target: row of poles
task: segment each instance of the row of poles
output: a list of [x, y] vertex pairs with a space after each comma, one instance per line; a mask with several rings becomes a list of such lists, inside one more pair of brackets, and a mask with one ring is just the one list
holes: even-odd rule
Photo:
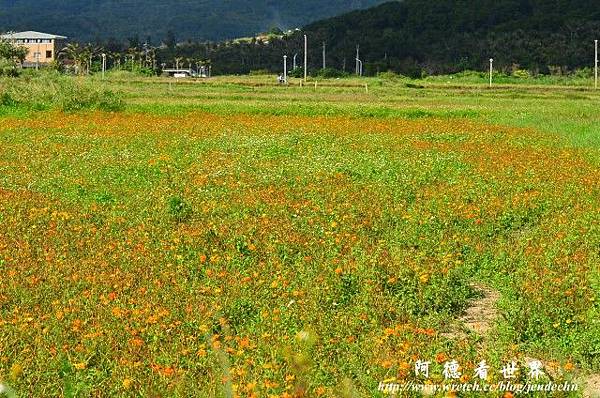
[[[594, 84], [596, 90], [598, 87], [598, 68], [599, 64], [598, 51], [598, 40], [595, 40], [595, 49]], [[307, 35], [304, 35], [304, 82], [307, 82], [308, 70], [307, 63], [308, 59], [307, 55], [308, 51], [308, 40]], [[363, 76], [363, 64], [360, 58], [360, 46], [357, 44], [357, 51], [355, 60], [356, 62], [356, 67], [355, 71], [358, 76]], [[489, 85], [491, 88], [493, 81], [493, 58], [490, 58], [489, 63], [490, 63], [489, 72]], [[287, 66], [287, 55], [283, 55], [284, 63], [284, 73], [283, 77], [284, 83], [288, 83]], [[326, 43], [324, 41], [322, 53], [323, 59], [323, 69], [326, 69]], [[296, 67], [296, 55], [294, 55], [294, 70]]]
[[[308, 40], [307, 35], [304, 35], [304, 82], [306, 83], [308, 75]], [[363, 63], [360, 59], [360, 48], [357, 44], [357, 51], [355, 60], [356, 64], [355, 71], [358, 76], [363, 76]], [[283, 58], [284, 68], [283, 80], [286, 85], [288, 81], [288, 75], [287, 70], [288, 64], [287, 60], [288, 56], [284, 54]], [[322, 53], [322, 68], [326, 70], [326, 44], [327, 43], [323, 42]], [[293, 59], [293, 64], [294, 70], [296, 67], [296, 53]]]
[[[598, 51], [598, 40], [595, 41], [594, 83], [595, 90], [598, 88], [598, 68], [599, 64]], [[307, 64], [308, 60], [308, 42], [307, 35], [304, 35], [304, 81], [307, 82], [308, 70]], [[360, 58], [360, 48], [357, 44], [356, 63], [356, 67], [355, 71], [358, 76], [362, 76], [363, 72], [363, 64]], [[489, 79], [489, 85], [491, 88], [493, 81], [493, 58], [490, 58]], [[287, 55], [284, 55], [284, 76], [283, 74], [284, 83], [288, 83], [287, 74]], [[102, 54], [102, 77], [104, 78], [106, 70], [106, 54]], [[323, 69], [326, 69], [326, 43], [323, 41]], [[294, 55], [294, 69], [296, 66], [296, 55]]]

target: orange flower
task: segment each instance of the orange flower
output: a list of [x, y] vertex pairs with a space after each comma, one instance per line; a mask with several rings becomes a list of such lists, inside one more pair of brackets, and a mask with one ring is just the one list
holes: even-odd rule
[[161, 373], [165, 376], [168, 377], [172, 376], [174, 373], [175, 372], [173, 367], [167, 367], [163, 369]]
[[86, 369], [87, 365], [86, 363], [82, 362], [80, 363], [78, 363], [74, 364], [74, 367], [79, 370], [83, 370]]
[[446, 354], [444, 353], [438, 353], [435, 358], [435, 359], [437, 363], [441, 363], [447, 360], [448, 358]]
[[570, 362], [568, 362], [564, 365], [564, 369], [567, 371], [572, 371], [574, 368], [574, 364]]

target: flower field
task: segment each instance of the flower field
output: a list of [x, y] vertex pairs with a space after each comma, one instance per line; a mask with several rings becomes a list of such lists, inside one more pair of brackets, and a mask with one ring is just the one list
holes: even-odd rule
[[[463, 383], [473, 379], [474, 368], [484, 359], [490, 366], [490, 382], [503, 380], [500, 371], [507, 361], [540, 358], [553, 380], [581, 381], [600, 370], [600, 130], [599, 95], [591, 91], [515, 87], [491, 92], [477, 87], [413, 89], [393, 84], [372, 85], [368, 93], [360, 87], [286, 88], [225, 83], [171, 85], [151, 80], [105, 83], [125, 95], [126, 110], [114, 113], [91, 111], [64, 113], [50, 110], [0, 115], [0, 380], [20, 397], [384, 397], [377, 387], [382, 380], [420, 381], [413, 368], [417, 360], [432, 361], [429, 382], [442, 384], [445, 361], [460, 362]], [[477, 285], [498, 291], [497, 316], [488, 334], [452, 333], [460, 316], [481, 294]]]

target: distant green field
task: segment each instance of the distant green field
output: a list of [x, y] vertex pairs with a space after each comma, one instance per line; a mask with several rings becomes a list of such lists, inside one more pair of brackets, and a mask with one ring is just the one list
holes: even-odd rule
[[[81, 111], [68, 99], [16, 103], [17, 92], [0, 105], [0, 381], [23, 397], [383, 397], [379, 382], [427, 382], [413, 370], [417, 360], [431, 361], [429, 383], [475, 382], [474, 370], [484, 359], [490, 367], [488, 384], [503, 382], [502, 367], [515, 360], [521, 369], [511, 383], [532, 381], [526, 366], [533, 357], [546, 365], [541, 383], [571, 381], [580, 384], [578, 393], [536, 393], [530, 396], [581, 396], [586, 379], [600, 370], [600, 93], [583, 80], [537, 82], [512, 79], [487, 88], [485, 78], [430, 78], [416, 81], [396, 78], [343, 79], [277, 86], [274, 76], [227, 77], [187, 82], [110, 73], [106, 80], [95, 77], [60, 83], [81, 94], [89, 84], [97, 89]], [[460, 380], [444, 380], [444, 365], [455, 359], [460, 365]], [[465, 310], [487, 326], [479, 332], [465, 326]], [[15, 81], [3, 80], [0, 89], [8, 92]], [[118, 93], [108, 102], [102, 102], [104, 93]], [[482, 396], [478, 393], [458, 393], [460, 397]], [[488, 396], [511, 396], [498, 391]]]

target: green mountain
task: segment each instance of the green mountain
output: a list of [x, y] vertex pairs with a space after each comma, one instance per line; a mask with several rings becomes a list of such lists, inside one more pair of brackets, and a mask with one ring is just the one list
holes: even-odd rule
[[137, 35], [144, 40], [149, 36], [156, 42], [162, 41], [170, 30], [180, 42], [190, 39], [218, 40], [254, 34], [276, 26], [283, 29], [294, 28], [319, 19], [336, 15], [355, 9], [368, 7], [382, 2], [382, 0], [330, 0], [326, 2], [319, 0], [265, 0], [261, 1], [227, 0], [172, 0], [168, 1], [150, 0], [0, 0], [0, 31], [34, 30], [59, 34], [83, 41], [112, 37], [123, 39]]
[[[408, 74], [454, 72], [466, 69], [483, 69], [492, 57], [500, 68], [519, 67], [543, 71], [556, 67], [571, 69], [593, 65], [594, 39], [600, 39], [600, 4], [596, 0], [406, 0], [401, 2], [390, 2], [362, 11], [354, 12], [310, 24], [304, 28], [316, 42], [327, 41], [329, 49], [329, 65], [340, 67], [344, 59], [354, 63], [356, 45], [360, 44], [360, 57], [365, 63], [369, 72], [391, 69]], [[317, 52], [312, 55], [319, 58]]]
[[246, 73], [252, 70], [266, 69], [276, 72], [282, 70], [282, 56], [286, 54], [291, 57], [296, 53], [299, 64], [303, 58], [303, 34], [307, 34], [309, 41], [309, 65], [311, 74], [322, 68], [322, 43], [326, 42], [327, 56], [327, 67], [353, 73], [355, 69], [356, 46], [360, 45], [360, 58], [363, 62], [365, 74], [371, 74], [389, 70], [411, 76], [457, 72], [468, 69], [485, 71], [491, 58], [495, 59], [494, 65], [500, 69], [509, 70], [521, 68], [544, 73], [569, 71], [578, 68], [593, 66], [594, 39], [600, 39], [600, 6], [596, 0], [405, 0], [385, 3], [365, 10], [360, 10], [312, 23], [304, 27], [302, 31], [266, 42], [258, 40], [243, 43], [235, 42], [214, 44], [192, 43], [162, 50], [159, 55], [162, 63], [171, 64], [174, 57], [211, 59], [216, 73]]

